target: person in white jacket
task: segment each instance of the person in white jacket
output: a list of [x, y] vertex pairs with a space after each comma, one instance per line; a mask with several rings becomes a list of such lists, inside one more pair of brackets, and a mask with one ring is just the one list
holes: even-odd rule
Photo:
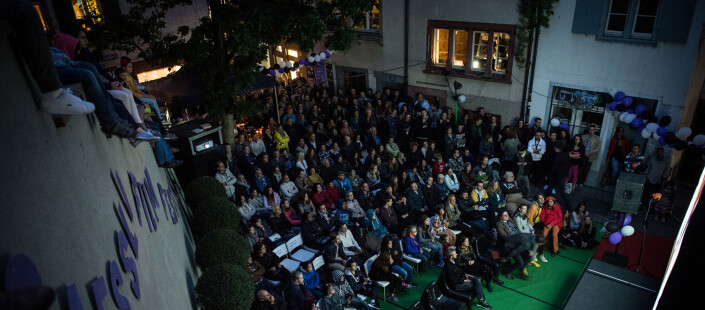
[[527, 151], [531, 156], [532, 160], [529, 165], [529, 170], [535, 180], [536, 179], [543, 180], [543, 175], [542, 158], [546, 151], [546, 142], [541, 138], [543, 133], [542, 131], [537, 131], [534, 138], [533, 138], [527, 142]]
[[218, 172], [216, 173], [215, 177], [225, 188], [228, 198], [231, 200], [235, 192], [235, 188], [234, 185], [237, 181], [234, 175], [230, 171], [230, 170], [226, 168], [224, 163], [218, 160], [217, 164], [217, 168]]
[[458, 191], [460, 187], [459, 180], [455, 174], [454, 173], [452, 168], [448, 168], [444, 178], [445, 184], [449, 191], [453, 192], [454, 193]]
[[282, 178], [282, 181], [280, 185], [280, 192], [283, 198], [289, 201], [298, 193], [298, 189], [295, 184], [294, 182], [290, 181], [288, 174], [284, 174]]
[[263, 153], [266, 152], [266, 147], [262, 139], [262, 134], [257, 134], [255, 139], [252, 140], [249, 145], [252, 153], [256, 156], [258, 156]]

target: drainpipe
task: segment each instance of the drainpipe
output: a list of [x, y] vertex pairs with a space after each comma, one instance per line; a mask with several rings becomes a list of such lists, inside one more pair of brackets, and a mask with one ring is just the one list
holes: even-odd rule
[[[532, 50], [533, 54], [531, 62], [531, 72], [529, 81], [527, 106], [526, 110], [530, 112], [530, 104], [532, 100], [533, 86], [535, 71], [535, 66], [539, 41], [540, 31], [540, 24], [537, 22], [535, 26], [535, 30], [536, 34], [533, 42], [534, 46]], [[539, 15], [542, 11], [542, 7], [540, 5], [537, 11], [537, 20]]]
[[533, 44], [533, 36], [534, 32], [533, 29], [530, 33], [529, 41], [530, 43], [527, 49], [526, 58], [525, 56], [526, 63], [525, 72], [522, 95], [520, 115], [520, 119], [524, 120], [526, 125], [528, 122], [526, 113], [527, 103], [527, 91], [529, 83], [529, 74], [532, 67], [532, 61], [530, 60], [532, 56]]
[[401, 94], [406, 94], [408, 91], [408, 47], [409, 25], [409, 0], [405, 0], [404, 9], [404, 67], [404, 90]]

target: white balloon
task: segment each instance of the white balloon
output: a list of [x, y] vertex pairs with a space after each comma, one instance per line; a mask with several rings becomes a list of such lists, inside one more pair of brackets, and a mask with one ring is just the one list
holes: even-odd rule
[[310, 63], [314, 62], [315, 60], [316, 59], [312, 56], [309, 56], [307, 59], [309, 62]]
[[641, 132], [641, 134], [642, 138], [647, 139], [651, 136], [651, 132], [649, 132], [645, 127]]
[[621, 113], [620, 113], [619, 117], [619, 121], [622, 122], [624, 122], [625, 116], [629, 113], [627, 112], [623, 112]]
[[556, 118], [551, 119], [551, 122], [550, 122], [553, 127], [558, 127], [560, 124], [560, 120]]
[[652, 138], [657, 141], [659, 140], [661, 136], [658, 135], [657, 132], [653, 132], [652, 134]]
[[705, 134], [697, 134], [693, 139], [693, 144], [697, 145], [695, 146], [700, 146], [705, 145]]
[[692, 133], [692, 132], [691, 128], [687, 127], [683, 127], [676, 132], [676, 137], [680, 138], [681, 139], [687, 139]]
[[314, 58], [315, 62], [320, 62], [321, 58], [319, 55], [316, 55]]
[[464, 95], [460, 95], [459, 97], [458, 95], [458, 100], [460, 103], [464, 103], [466, 101], [466, 97]]
[[646, 125], [646, 129], [650, 132], [655, 132], [657, 129], [658, 131], [659, 125], [656, 123], [649, 123]]
[[282, 73], [281, 73], [277, 71], [276, 73], [276, 77], [281, 77]]
[[629, 115], [625, 116], [625, 121], [626, 123], [630, 123], [636, 119], [637, 117], [637, 115], [635, 114], [627, 114]]
[[284, 61], [280, 61], [279, 64], [281, 68], [285, 68], [286, 66], [286, 62]]
[[326, 59], [325, 53], [323, 52], [322, 51], [319, 55], [321, 59]]
[[621, 230], [621, 234], [625, 237], [627, 237], [633, 235], [635, 231], [633, 226], [629, 225], [625, 225], [627, 226], [623, 226]]

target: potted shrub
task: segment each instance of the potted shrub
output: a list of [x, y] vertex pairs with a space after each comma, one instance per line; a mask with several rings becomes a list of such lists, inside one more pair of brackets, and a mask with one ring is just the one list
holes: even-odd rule
[[254, 299], [254, 285], [248, 274], [242, 267], [235, 265], [226, 263], [213, 266], [207, 270], [199, 279], [195, 289], [198, 301], [205, 310], [221, 310], [250, 309], [252, 303]]
[[193, 229], [197, 234], [202, 235], [218, 228], [223, 228], [235, 231], [239, 231], [242, 221], [241, 216], [234, 203], [233, 203], [226, 198], [218, 197], [214, 198], [208, 198], [199, 202], [194, 215]]
[[196, 262], [201, 268], [206, 270], [213, 266], [224, 263], [228, 263], [240, 266], [245, 266], [247, 265], [250, 252], [248, 244], [243, 236], [231, 230], [225, 229], [215, 229], [206, 234], [198, 240], [195, 253]]

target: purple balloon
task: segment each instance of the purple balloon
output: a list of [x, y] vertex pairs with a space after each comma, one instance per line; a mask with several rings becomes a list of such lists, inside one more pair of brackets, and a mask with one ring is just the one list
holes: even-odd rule
[[626, 106], [630, 106], [631, 105], [633, 101], [632, 97], [625, 97], [623, 100], [623, 102]]
[[642, 123], [642, 124], [643, 125], [639, 126], [638, 130], [637, 128], [638, 132], [642, 132], [646, 127], [646, 125]]
[[622, 239], [623, 236], [622, 236], [621, 232], [614, 232], [609, 235], [609, 241], [610, 243], [615, 245], [619, 243]]
[[568, 130], [570, 129], [569, 124], [565, 123], [561, 123], [559, 126], [559, 128], [563, 129]]
[[326, 58], [330, 58], [330, 54], [331, 55], [329, 51], [324, 51], [324, 53], [326, 57]]
[[621, 91], [619, 91], [615, 93], [613, 98], [615, 102], [621, 102], [625, 97], [625, 93]]
[[304, 63], [302, 63], [306, 66], [309, 66], [310, 65], [310, 61], [309, 63], [308, 59], [304, 59]]
[[632, 219], [632, 218], [631, 214], [627, 213], [624, 214], [619, 216], [619, 224], [621, 224], [623, 226], [629, 225], [631, 223]]
[[631, 125], [636, 128], [640, 127], [642, 125], [643, 121], [641, 118], [637, 118], [635, 119], [631, 122]]
[[280, 73], [284, 73], [284, 68], [279, 68], [278, 71]]
[[274, 76], [276, 75], [276, 70], [272, 69], [269, 70], [269, 75]]
[[646, 107], [642, 104], [638, 105], [635, 109], [635, 112], [637, 115], [641, 115], [644, 111], [645, 113]]
[[304, 59], [298, 59], [298, 63], [301, 65], [305, 64], [304, 63]]
[[608, 109], [611, 111], [615, 111], [617, 107], [617, 102], [613, 102], [609, 104]]
[[662, 136], [660, 137], [658, 142], [660, 146], [665, 146], [667, 144], [665, 140], [665, 136]]
[[297, 68], [291, 68], [291, 70], [292, 72], [297, 71]]
[[667, 134], [667, 129], [664, 127], [659, 127], [656, 132], [660, 136], [665, 136], [666, 132]]

